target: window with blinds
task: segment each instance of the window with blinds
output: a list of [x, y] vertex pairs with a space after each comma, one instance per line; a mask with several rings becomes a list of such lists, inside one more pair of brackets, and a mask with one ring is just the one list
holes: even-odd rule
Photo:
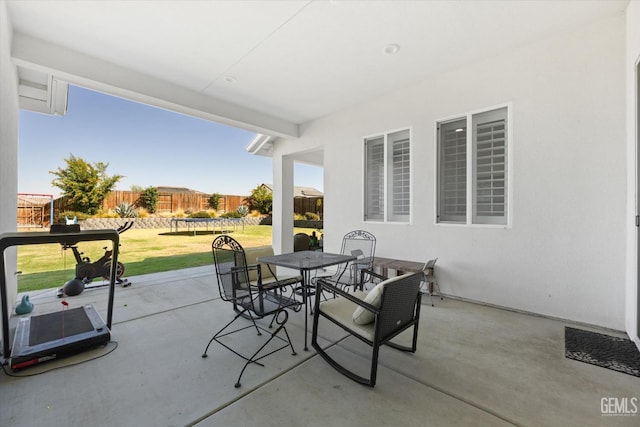
[[365, 139], [365, 220], [396, 221], [410, 221], [411, 199], [410, 171], [411, 167], [410, 156], [410, 132], [409, 129]]
[[391, 200], [390, 219], [397, 221], [408, 220], [410, 213], [410, 146], [409, 131], [407, 130], [389, 135], [389, 147], [390, 151], [391, 167], [390, 175], [391, 181], [389, 186], [391, 190], [390, 195]]
[[508, 192], [507, 137], [508, 110], [507, 107], [474, 114], [468, 114], [462, 118], [438, 123], [438, 181], [437, 190], [438, 222], [485, 224], [507, 224], [508, 214], [507, 196]]
[[380, 220], [384, 219], [384, 137], [378, 137], [373, 139], [365, 140], [365, 149], [366, 153], [365, 170], [366, 177], [365, 182], [365, 219]]
[[439, 205], [438, 219], [442, 222], [466, 222], [467, 174], [467, 166], [466, 119], [440, 124], [439, 166]]
[[506, 224], [506, 108], [496, 111], [480, 114], [473, 117], [474, 135], [474, 223], [499, 224]]

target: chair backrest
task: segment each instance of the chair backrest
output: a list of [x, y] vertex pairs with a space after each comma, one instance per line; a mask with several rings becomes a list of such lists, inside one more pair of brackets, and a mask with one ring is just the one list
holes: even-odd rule
[[425, 275], [430, 275], [432, 274], [435, 267], [436, 262], [438, 258], [436, 258], [428, 261], [423, 268], [423, 271]]
[[[359, 256], [359, 258], [364, 257], [373, 257], [375, 253], [376, 240], [374, 235], [364, 230], [356, 230], [348, 233], [343, 237], [343, 240], [341, 252], [342, 254]], [[355, 253], [353, 251], [361, 251]]]
[[355, 258], [360, 259], [364, 258], [364, 252], [360, 249], [353, 249], [355, 250], [351, 250], [351, 255], [357, 257]]
[[310, 248], [310, 240], [311, 240], [310, 236], [305, 233], [298, 233], [294, 235], [294, 252], [302, 251], [311, 249]]
[[227, 235], [222, 235], [213, 240], [212, 246], [212, 250], [219, 290], [221, 298], [226, 301], [235, 301], [243, 298], [250, 297], [250, 283], [245, 253], [241, 245], [234, 239]]
[[[257, 264], [261, 264], [261, 277], [263, 282], [266, 280], [272, 280], [273, 276], [272, 272], [267, 265], [262, 264], [257, 261], [258, 258], [268, 256], [274, 256], [273, 248], [270, 246], [262, 246], [260, 247], [256, 247], [248, 248], [244, 251], [245, 253], [245, 259], [248, 266]], [[257, 279], [257, 269], [249, 269], [249, 279], [254, 283]]]
[[404, 275], [401, 279], [388, 284], [383, 287], [381, 303], [380, 325], [380, 338], [384, 341], [389, 335], [393, 334], [415, 319], [419, 312], [420, 297], [419, 299], [422, 275], [418, 273]]
[[[370, 262], [367, 264], [360, 264], [349, 263], [344, 275], [339, 273], [341, 283], [351, 285], [356, 285], [360, 279], [360, 269], [371, 269], [373, 265], [373, 259], [375, 252], [376, 240], [374, 235], [364, 230], [355, 230], [346, 234], [343, 238], [341, 253], [345, 255], [351, 255], [357, 257], [358, 259], [369, 258]], [[357, 264], [357, 268], [352, 267]]]

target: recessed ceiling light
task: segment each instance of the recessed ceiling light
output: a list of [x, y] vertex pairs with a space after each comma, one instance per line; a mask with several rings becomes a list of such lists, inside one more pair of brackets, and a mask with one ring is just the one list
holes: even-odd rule
[[394, 43], [395, 44], [391, 44], [387, 45], [384, 49], [384, 53], [390, 55], [396, 54], [400, 49], [400, 47], [399, 45]]
[[226, 75], [228, 76], [224, 76], [224, 81], [231, 84], [236, 82], [237, 80], [234, 76]]

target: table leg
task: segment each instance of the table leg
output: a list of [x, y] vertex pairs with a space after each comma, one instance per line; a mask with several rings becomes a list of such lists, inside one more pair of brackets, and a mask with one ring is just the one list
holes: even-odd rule
[[310, 284], [310, 270], [301, 270], [303, 291], [303, 301], [305, 313], [304, 318], [305, 325], [304, 328], [304, 351], [308, 351], [307, 339], [308, 317], [308, 287]]

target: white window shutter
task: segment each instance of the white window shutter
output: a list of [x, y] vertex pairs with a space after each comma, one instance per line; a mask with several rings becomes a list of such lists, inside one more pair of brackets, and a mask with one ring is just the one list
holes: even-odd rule
[[365, 168], [365, 220], [380, 220], [384, 219], [384, 137], [378, 137], [373, 139], [367, 140], [365, 142], [366, 161]]
[[410, 145], [409, 130], [395, 133], [389, 136], [389, 140], [391, 169], [389, 175], [391, 180], [390, 187], [391, 188], [390, 215], [390, 220], [408, 220], [410, 216]]
[[438, 206], [438, 222], [466, 222], [467, 190], [467, 134], [466, 119], [441, 124], [439, 130], [439, 157]]
[[489, 224], [506, 224], [507, 166], [507, 138], [506, 134], [507, 110], [505, 108], [473, 116], [474, 161], [473, 170], [474, 185], [473, 200], [474, 223]]

